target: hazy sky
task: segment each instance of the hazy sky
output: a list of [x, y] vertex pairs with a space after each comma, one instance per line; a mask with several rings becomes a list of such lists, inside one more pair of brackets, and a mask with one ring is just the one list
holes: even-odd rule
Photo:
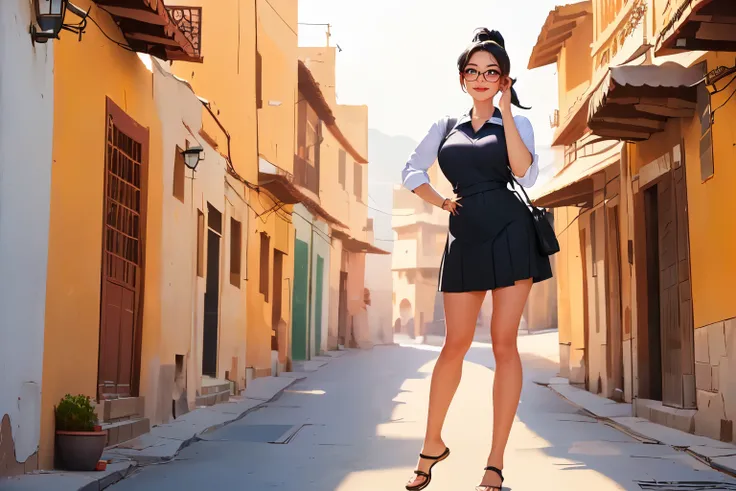
[[[503, 35], [511, 58], [513, 77], [518, 78], [516, 88], [522, 104], [533, 107], [530, 111], [516, 110], [516, 114], [523, 114], [530, 118], [534, 126], [538, 144], [548, 145], [553, 131], [549, 128], [549, 116], [557, 106], [556, 65], [529, 71], [525, 68], [546, 16], [561, 0], [471, 1], [405, 0], [299, 0], [299, 22], [332, 24], [331, 45], [338, 44], [342, 49], [337, 58], [337, 84], [338, 102], [342, 104], [367, 104], [369, 108], [369, 126], [391, 135], [406, 135], [418, 141], [425, 135], [431, 124], [445, 114], [459, 115], [470, 107], [470, 97], [459, 88], [456, 59], [470, 41], [476, 26], [499, 30]], [[325, 27], [299, 25], [299, 42], [301, 46], [325, 46]]]

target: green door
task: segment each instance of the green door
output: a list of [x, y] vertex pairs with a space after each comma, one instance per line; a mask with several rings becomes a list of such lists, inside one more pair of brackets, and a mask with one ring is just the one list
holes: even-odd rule
[[315, 306], [315, 352], [319, 355], [321, 344], [321, 333], [322, 329], [321, 325], [322, 317], [323, 281], [324, 265], [324, 260], [319, 254], [317, 258], [316, 279]]
[[292, 356], [293, 360], [307, 360], [308, 319], [307, 315], [308, 299], [308, 272], [309, 250], [308, 244], [296, 239], [295, 244], [294, 269], [293, 302], [292, 327]]

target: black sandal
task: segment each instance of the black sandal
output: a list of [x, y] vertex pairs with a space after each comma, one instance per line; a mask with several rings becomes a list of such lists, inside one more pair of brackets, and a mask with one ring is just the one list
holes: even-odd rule
[[476, 487], [476, 491], [482, 491], [497, 490], [502, 491], [503, 487], [502, 486], [504, 479], [501, 469], [493, 466], [488, 466], [483, 469], [486, 471], [492, 471], [498, 474], [501, 479], [501, 486], [485, 485], [481, 485]]
[[426, 479], [419, 484], [412, 486], [406, 484], [406, 489], [410, 491], [419, 491], [425, 489], [429, 485], [432, 478], [432, 468], [438, 463], [444, 460], [448, 457], [450, 453], [450, 449], [446, 447], [446, 448], [442, 454], [438, 456], [428, 456], [420, 453], [419, 455], [421, 459], [431, 460], [435, 461], [431, 465], [427, 473], [419, 470], [415, 470], [414, 473], [418, 476], [423, 477]]

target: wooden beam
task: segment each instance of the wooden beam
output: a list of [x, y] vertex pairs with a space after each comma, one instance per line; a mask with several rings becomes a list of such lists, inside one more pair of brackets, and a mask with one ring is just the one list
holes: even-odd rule
[[635, 108], [639, 111], [652, 114], [669, 117], [688, 117], [693, 115], [692, 110], [686, 109], [682, 109], [672, 108], [665, 106], [649, 104], [636, 104]]
[[172, 46], [177, 47], [181, 49], [181, 46], [176, 40], [158, 36], [135, 32], [124, 32], [126, 38], [147, 43], [168, 46]]
[[698, 14], [690, 16], [690, 20], [696, 22], [700, 22], [711, 23], [715, 21], [720, 23], [729, 24], [736, 24], [736, 17], [729, 16], [711, 15]]
[[534, 68], [545, 66], [550, 64], [555, 63], [558, 61], [557, 57], [558, 55], [556, 53], [555, 55], [548, 58], [545, 58], [540, 60], [536, 57], [531, 61], [535, 63], [530, 63], [530, 65]]
[[573, 30], [576, 26], [577, 23], [575, 21], [571, 21], [549, 30], [547, 34], [549, 38], [555, 37]]
[[657, 120], [642, 118], [629, 118], [607, 117], [598, 117], [594, 120], [606, 123], [627, 125], [636, 127], [652, 129], [653, 130], [660, 131], [665, 129], [666, 122]]
[[113, 16], [125, 18], [142, 22], [148, 24], [163, 26], [168, 24], [167, 20], [163, 18], [156, 13], [149, 11], [125, 7], [111, 6], [102, 6], [101, 9], [104, 10]]
[[560, 51], [562, 43], [566, 40], [573, 36], [573, 32], [569, 32], [565, 34], [552, 39], [545, 40], [543, 46], [538, 51], [537, 56], [545, 55], [549, 53], [556, 54]]
[[599, 128], [591, 131], [596, 135], [611, 137], [621, 139], [643, 139], [645, 140], [650, 138], [652, 133], [644, 132], [640, 132], [629, 130], [614, 129], [604, 128]]
[[691, 110], [696, 108], [696, 103], [682, 99], [674, 98], [665, 98], [645, 97], [640, 98], [640, 104], [654, 105], [672, 108], [673, 109], [691, 109]]
[[736, 41], [736, 30], [733, 25], [721, 23], [701, 23], [699, 28], [696, 33], [696, 38], [701, 40], [722, 41]]
[[555, 14], [553, 19], [557, 22], [562, 21], [580, 19], [578, 18], [584, 17], [590, 13], [586, 10], [582, 10], [576, 13], [568, 14]]
[[609, 97], [606, 101], [607, 104], [628, 105], [634, 105], [640, 103], [640, 98], [636, 97]]

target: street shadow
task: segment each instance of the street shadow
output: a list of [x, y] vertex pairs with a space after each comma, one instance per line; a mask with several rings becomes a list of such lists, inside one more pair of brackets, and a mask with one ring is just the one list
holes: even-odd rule
[[[574, 405], [549, 388], [547, 384], [552, 377], [559, 376], [559, 362], [526, 351], [521, 355], [524, 372], [524, 384], [517, 414], [518, 421], [544, 443], [525, 450], [531, 457], [535, 452], [547, 457], [543, 461], [555, 466], [556, 471], [595, 474], [596, 481], [614, 483], [626, 490], [642, 490], [637, 481], [668, 481], [675, 483], [700, 481], [715, 482], [736, 482], [730, 478], [713, 470], [684, 453], [665, 445], [646, 444], [599, 421], [588, 412]], [[482, 365], [495, 373], [495, 363], [492, 356], [492, 345], [482, 347], [476, 346], [469, 351], [466, 361]], [[570, 489], [561, 486], [548, 489]], [[720, 489], [716, 487], [704, 487], [700, 489]], [[507, 486], [504, 490], [512, 490], [514, 486]], [[660, 489], [680, 489], [676, 486]]]
[[[437, 358], [437, 351], [406, 348], [394, 345], [376, 347], [369, 352], [352, 352], [333, 360], [306, 378], [294, 384], [276, 399], [243, 418], [207, 435], [207, 441], [198, 441], [181, 451], [173, 462], [148, 468], [114, 486], [115, 491], [135, 490], [140, 491], [165, 489], [196, 490], [233, 488], [254, 491], [280, 490], [287, 491], [330, 491], [338, 489], [365, 489], [366, 472], [382, 475], [393, 470], [394, 475], [385, 481], [395, 483], [390, 486], [377, 485], [376, 489], [403, 489], [412, 472], [404, 474], [396, 469], [414, 469], [423, 439], [406, 436], [419, 433], [414, 426], [425, 423], [410, 415], [409, 406], [416, 412], [415, 387], [426, 384], [432, 372], [426, 367]], [[265, 431], [279, 424], [293, 425], [299, 428], [287, 445], [239, 440], [239, 434], [254, 435], [241, 427], [249, 425], [270, 425]], [[355, 478], [362, 483], [355, 486], [350, 484]]]
[[[249, 491], [285, 490], [292, 491], [402, 490], [414, 467], [421, 448], [426, 404], [426, 385], [440, 348], [435, 345], [379, 346], [370, 351], [353, 351], [331, 362], [292, 386], [279, 397], [244, 418], [207, 435], [208, 441], [199, 441], [186, 448], [169, 464], [152, 466], [113, 487], [114, 491], [175, 489], [179, 490], [238, 489]], [[541, 384], [557, 374], [558, 364], [553, 360], [527, 352], [522, 354], [525, 382], [519, 407], [517, 429], [524, 427], [534, 434], [537, 442], [533, 448], [515, 448], [515, 461], [508, 466], [506, 491], [541, 489], [524, 485], [529, 474], [557, 471], [594, 473], [627, 490], [641, 489], [632, 480], [669, 476], [670, 480], [692, 478], [696, 472], [685, 462], [662, 457], [664, 446], [640, 444], [630, 437], [592, 419]], [[471, 454], [462, 448], [452, 448], [451, 463], [438, 465], [430, 491], [474, 489], [468, 482], [481, 477], [483, 468], [476, 465], [486, 456]], [[489, 374], [487, 388], [465, 387], [483, 394], [484, 402], [473, 407], [453, 406], [456, 424], [464, 418], [484, 413], [491, 388], [490, 375], [495, 370], [491, 344], [475, 343], [466, 357], [470, 370]], [[253, 436], [275, 431], [280, 427], [292, 428], [288, 441], [269, 443]], [[475, 441], [487, 439], [470, 424], [457, 437]], [[524, 455], [546, 467], [530, 473]], [[637, 463], [620, 447], [637, 445]], [[583, 489], [548, 484], [543, 489]], [[646, 474], [640, 473], [642, 459], [646, 459]], [[273, 434], [263, 438], [279, 441]]]

